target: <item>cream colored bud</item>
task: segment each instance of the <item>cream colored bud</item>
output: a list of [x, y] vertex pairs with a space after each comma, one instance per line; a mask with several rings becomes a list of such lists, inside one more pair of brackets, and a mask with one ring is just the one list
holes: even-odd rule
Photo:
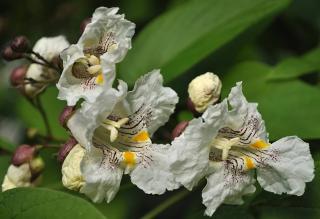
[[18, 187], [28, 187], [32, 186], [31, 181], [31, 171], [28, 163], [25, 163], [25, 164], [18, 166], [10, 165], [8, 169], [7, 173], [2, 184], [2, 191], [4, 191]]
[[62, 182], [65, 187], [71, 190], [79, 191], [82, 187], [84, 185], [84, 181], [83, 177], [81, 173], [80, 166], [82, 160], [85, 154], [85, 149], [83, 148], [78, 144], [77, 145], [73, 147], [73, 148], [65, 159], [62, 166]]
[[30, 167], [33, 173], [37, 173], [41, 172], [44, 168], [45, 165], [43, 159], [41, 157], [37, 157], [33, 159], [30, 162]]
[[221, 91], [222, 84], [218, 76], [210, 72], [208, 72], [199, 76], [198, 76], [192, 80], [189, 84], [188, 90], [189, 96], [195, 107], [195, 110], [200, 113], [205, 111], [209, 105], [211, 105], [215, 103], [219, 100]]

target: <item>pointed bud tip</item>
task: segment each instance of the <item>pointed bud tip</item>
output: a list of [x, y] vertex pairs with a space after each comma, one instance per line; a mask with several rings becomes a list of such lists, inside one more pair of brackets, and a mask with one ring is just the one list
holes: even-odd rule
[[16, 37], [12, 40], [10, 44], [11, 48], [14, 52], [21, 53], [23, 53], [27, 52], [30, 48], [30, 43], [27, 37], [25, 36], [18, 36]]
[[64, 127], [65, 129], [67, 125], [67, 123], [68, 121], [73, 114], [75, 110], [76, 107], [74, 106], [66, 106], [62, 111], [59, 116], [59, 121], [60, 125]]
[[25, 77], [27, 70], [27, 66], [20, 66], [13, 69], [13, 71], [11, 73], [10, 77], [10, 81], [11, 85], [16, 87], [17, 86], [22, 85], [24, 82]]
[[58, 153], [57, 159], [60, 163], [64, 163], [63, 162], [69, 153], [72, 149], [78, 142], [72, 137], [70, 139], [69, 138], [65, 144], [63, 144]]
[[189, 121], [183, 121], [181, 122], [176, 126], [172, 132], [172, 140], [175, 139], [175, 138], [180, 136], [189, 124]]
[[90, 22], [91, 24], [91, 20], [93, 19], [89, 18], [87, 18], [83, 20], [80, 25], [80, 32], [83, 33], [86, 27]]
[[36, 150], [35, 149], [35, 148], [29, 145], [23, 144], [16, 148], [16, 149], [12, 158], [12, 164], [16, 166], [19, 166], [24, 163], [28, 162], [32, 160]]

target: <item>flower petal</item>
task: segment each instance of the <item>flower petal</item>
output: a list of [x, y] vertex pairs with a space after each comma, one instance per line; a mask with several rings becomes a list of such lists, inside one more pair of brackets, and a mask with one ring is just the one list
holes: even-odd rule
[[132, 183], [136, 185], [146, 193], [149, 194], [163, 194], [167, 190], [172, 190], [177, 189], [180, 185], [174, 180], [174, 176], [171, 171], [170, 173], [168, 156], [170, 145], [161, 145], [153, 144], [146, 150], [140, 154], [142, 161], [134, 168], [130, 174]]
[[218, 131], [224, 123], [227, 110], [227, 102], [224, 101], [220, 104], [208, 107], [208, 108], [201, 118], [191, 120], [188, 126], [183, 133], [172, 142], [171, 153], [170, 158], [171, 162], [170, 167], [176, 177], [176, 181], [184, 185], [187, 189], [191, 190], [205, 175], [209, 164], [209, 160], [210, 144], [213, 138], [217, 135]]
[[87, 153], [81, 163], [81, 170], [85, 179], [85, 183], [79, 192], [83, 193], [92, 199], [92, 201], [97, 203], [101, 202], [105, 199], [109, 203], [115, 196], [119, 189], [119, 188], [123, 173], [123, 170], [116, 164], [112, 162], [110, 154], [104, 154], [103, 150], [96, 148], [94, 148]]
[[158, 128], [166, 123], [173, 112], [178, 101], [178, 97], [175, 91], [168, 87], [163, 87], [163, 78], [159, 70], [154, 70], [149, 73], [139, 78], [136, 82], [133, 91], [129, 92], [126, 98], [127, 101], [130, 106], [132, 113], [136, 111], [143, 105], [151, 109], [151, 115], [149, 119], [151, 121], [147, 126], [148, 131], [151, 136]]
[[112, 88], [105, 90], [94, 103], [84, 102], [82, 103], [81, 108], [76, 111], [72, 117], [68, 120], [67, 125], [70, 130], [77, 141], [89, 151], [92, 147], [92, 140], [93, 134], [97, 128], [106, 117], [110, 115], [114, 108], [117, 103], [122, 99], [123, 99], [127, 91], [125, 90], [127, 89], [126, 84], [121, 82], [119, 85], [119, 91]]
[[275, 142], [270, 146], [268, 150], [274, 152], [275, 158], [274, 160], [270, 159], [266, 161], [266, 165], [262, 166], [257, 169], [257, 178], [260, 185], [266, 190], [274, 193], [279, 194], [285, 193], [299, 196], [303, 194], [305, 189], [305, 183], [309, 182], [313, 179], [314, 175], [314, 162], [311, 156], [308, 143], [305, 142], [295, 136], [289, 136], [281, 139]]
[[69, 43], [64, 36], [60, 35], [61, 36], [51, 37], [43, 37], [37, 41], [32, 50], [38, 53], [46, 59], [50, 61], [54, 58], [54, 57], [59, 56], [60, 53], [69, 46]]
[[[240, 197], [244, 194], [252, 191], [252, 186], [255, 181], [252, 175], [252, 172], [238, 172], [234, 171], [234, 173], [230, 175], [230, 170], [227, 169], [223, 162], [215, 163], [212, 167], [214, 170], [211, 171], [214, 172], [207, 177], [207, 183], [205, 187], [202, 192], [203, 203], [207, 208], [205, 212], [206, 215], [211, 216], [222, 203], [232, 200], [234, 204], [240, 204], [239, 199], [233, 199], [236, 197]], [[245, 189], [249, 187], [249, 191]]]

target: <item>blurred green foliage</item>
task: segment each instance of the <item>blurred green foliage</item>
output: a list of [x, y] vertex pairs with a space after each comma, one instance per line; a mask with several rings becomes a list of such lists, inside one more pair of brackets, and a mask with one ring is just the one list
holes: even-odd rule
[[[249, 100], [258, 103], [272, 140], [288, 135], [297, 135], [310, 143], [313, 156], [316, 162], [316, 179], [307, 185], [306, 194], [302, 197], [279, 196], [264, 192], [258, 193], [256, 197], [248, 198], [245, 206], [221, 206], [212, 218], [259, 218], [263, 219], [290, 218], [320, 218], [319, 168], [320, 156], [320, 89], [319, 85], [320, 53], [319, 45], [320, 33], [320, 1], [316, 0], [303, 1], [299, 0], [241, 0], [237, 1], [225, 0], [151, 0], [119, 0], [109, 1], [87, 0], [54, 1], [28, 0], [1, 0], [0, 5], [0, 44], [4, 44], [13, 36], [23, 34], [28, 36], [32, 42], [43, 36], [66, 35], [70, 43], [75, 43], [80, 35], [79, 25], [84, 18], [90, 17], [95, 8], [99, 6], [118, 6], [128, 19], [137, 24], [133, 47], [124, 61], [119, 66], [119, 76], [131, 85], [137, 77], [155, 68], [161, 68], [166, 83], [178, 92], [180, 99], [176, 112], [168, 124], [158, 132], [155, 138], [160, 139], [167, 135], [177, 122], [192, 118], [186, 107], [187, 89], [188, 82], [197, 75], [209, 71], [216, 72], [223, 80], [223, 96], [227, 95], [231, 87], [238, 81], [243, 81], [244, 92]], [[110, 204], [93, 204], [82, 195], [67, 190], [62, 187], [60, 170], [54, 154], [57, 150], [49, 150], [41, 152], [46, 164], [42, 185], [47, 189], [19, 189], [0, 194], [0, 218], [32, 218], [35, 214], [43, 218], [69, 217], [74, 218], [81, 213], [82, 218], [108, 218], [114, 219], [131, 218], [138, 218], [179, 192], [169, 192], [162, 196], [148, 196], [133, 186], [128, 179], [123, 180], [119, 194]], [[26, 130], [31, 127], [44, 134], [44, 126], [40, 116], [32, 106], [15, 90], [8, 85], [7, 80], [11, 69], [20, 63], [7, 64], [2, 62], [0, 66], [0, 122], [4, 119], [21, 120], [22, 128], [19, 134], [23, 137], [23, 141], [10, 142], [9, 136], [0, 136], [0, 180], [2, 180], [10, 161], [10, 154], [19, 143], [35, 143], [34, 139], [27, 137]], [[201, 204], [201, 186], [181, 201], [159, 215], [159, 218], [202, 218], [204, 208]], [[56, 99], [57, 91], [53, 86], [41, 96], [55, 137], [66, 139], [69, 134], [59, 126], [57, 119], [59, 113], [65, 103]], [[25, 211], [31, 206], [36, 206], [30, 211]], [[46, 204], [38, 205], [41, 201]]]

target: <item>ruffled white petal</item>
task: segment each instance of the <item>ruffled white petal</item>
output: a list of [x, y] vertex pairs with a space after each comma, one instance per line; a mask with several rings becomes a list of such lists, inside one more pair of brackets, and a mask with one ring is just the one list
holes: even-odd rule
[[139, 78], [136, 82], [133, 90], [128, 93], [126, 99], [131, 109], [131, 113], [137, 111], [143, 104], [147, 107], [150, 107], [151, 111], [150, 119], [151, 123], [147, 125], [148, 132], [152, 136], [155, 131], [161, 126], [165, 124], [169, 119], [170, 115], [174, 112], [175, 106], [178, 101], [178, 97], [175, 91], [168, 87], [163, 87], [163, 78], [159, 70], [154, 70], [149, 73]]
[[94, 148], [87, 153], [83, 160], [81, 164], [81, 168], [85, 181], [85, 185], [81, 188], [80, 192], [91, 198], [93, 202], [101, 202], [105, 199], [109, 203], [115, 196], [119, 189], [119, 188], [123, 173], [123, 170], [117, 165], [110, 162], [110, 157], [104, 155], [100, 149]]
[[129, 49], [131, 49], [131, 39], [134, 34], [135, 30], [135, 24], [125, 19], [123, 15], [117, 14], [119, 8], [114, 8], [98, 7], [93, 14], [91, 23], [87, 25], [78, 43], [82, 48], [89, 47], [93, 45], [97, 45], [102, 36], [107, 33], [113, 33], [113, 39], [117, 44], [105, 54], [105, 60], [112, 64], [120, 62], [124, 57]]
[[58, 36], [54, 37], [43, 37], [37, 41], [32, 50], [38, 53], [46, 59], [50, 61], [54, 58], [54, 57], [59, 56], [60, 53], [69, 46], [69, 43], [64, 36]]
[[210, 143], [217, 134], [219, 129], [221, 128], [224, 123], [225, 116], [227, 111], [227, 104], [225, 100], [220, 104], [208, 107], [208, 108], [201, 118], [191, 120], [188, 126], [182, 134], [172, 142], [171, 153], [170, 157], [171, 163], [170, 167], [172, 172], [176, 177], [176, 181], [180, 183], [190, 190], [204, 177], [208, 168], [209, 162]]
[[281, 139], [273, 143], [268, 150], [273, 152], [277, 158], [274, 160], [268, 160], [265, 166], [259, 167], [257, 170], [257, 177], [258, 181], [262, 187], [266, 190], [274, 193], [279, 194], [285, 193], [299, 196], [303, 194], [305, 190], [305, 183], [311, 181], [314, 177], [314, 163], [309, 150], [309, 145], [305, 142], [295, 136], [289, 136]]
[[242, 82], [237, 82], [236, 86], [232, 88], [230, 93], [227, 99], [231, 107], [231, 109], [228, 114], [228, 116], [225, 123], [225, 127], [228, 127], [234, 130], [238, 130], [251, 123], [249, 120], [254, 118], [257, 122], [255, 129], [255, 132], [253, 136], [251, 136], [252, 140], [257, 139], [263, 140], [268, 142], [268, 133], [266, 132], [265, 123], [262, 117], [257, 108], [259, 104], [255, 103], [249, 103], [243, 94], [242, 89]]
[[[87, 25], [81, 37], [76, 45], [73, 45], [61, 54], [61, 58], [63, 59], [64, 69], [60, 79], [57, 85], [59, 92], [58, 98], [67, 101], [68, 105], [75, 105], [80, 98], [84, 98], [88, 102], [94, 102], [104, 90], [104, 87], [111, 87], [115, 78], [115, 64], [121, 61], [131, 47], [131, 39], [134, 33], [135, 25], [129, 21], [125, 20], [123, 15], [116, 14], [119, 8], [110, 8], [100, 7], [94, 12], [91, 23]], [[94, 78], [91, 86], [84, 86], [85, 80], [76, 78], [72, 74], [72, 67], [75, 62], [81, 58], [85, 58], [84, 50], [90, 48], [95, 48], [101, 44], [101, 39], [106, 40], [111, 46], [103, 50], [104, 52], [100, 57], [100, 63], [102, 67], [102, 85], [94, 83]], [[108, 33], [112, 33], [111, 37], [104, 38]]]
[[26, 163], [19, 166], [10, 165], [4, 179], [2, 186], [2, 191], [4, 191], [15, 188], [20, 187], [28, 187], [32, 186], [31, 181], [31, 171], [28, 163]]
[[144, 152], [150, 159], [150, 161], [147, 157], [145, 162], [140, 163], [134, 168], [130, 174], [132, 183], [136, 185], [146, 193], [149, 194], [163, 194], [167, 190], [173, 190], [178, 188], [180, 184], [175, 181], [173, 173], [169, 170], [169, 160], [168, 158], [170, 145], [161, 145], [153, 144], [146, 151], [141, 153], [140, 156], [144, 156]]
[[112, 88], [105, 90], [94, 103], [84, 102], [82, 103], [81, 108], [76, 111], [72, 117], [68, 120], [67, 125], [71, 132], [78, 142], [88, 150], [92, 149], [92, 138], [95, 131], [104, 120], [110, 115], [113, 110], [115, 106], [119, 101], [119, 100], [123, 99], [127, 91], [126, 84], [120, 82], [119, 87], [118, 86], [119, 91]]
[[[251, 173], [242, 173], [240, 172], [235, 175], [230, 174], [230, 170], [228, 171], [225, 166], [223, 162], [213, 164], [213, 173], [207, 177], [207, 183], [205, 187], [202, 192], [203, 203], [207, 208], [205, 212], [206, 215], [211, 216], [222, 203], [232, 200], [234, 204], [240, 204], [239, 198], [244, 194], [252, 191], [252, 186], [255, 181]], [[249, 186], [250, 189], [246, 191]], [[237, 199], [233, 198], [237, 197]]]

